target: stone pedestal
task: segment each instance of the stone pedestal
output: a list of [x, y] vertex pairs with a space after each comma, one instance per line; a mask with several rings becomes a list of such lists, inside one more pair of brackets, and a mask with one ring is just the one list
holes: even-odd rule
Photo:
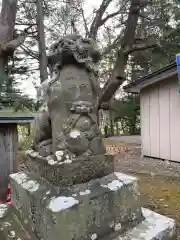
[[49, 183], [43, 179], [28, 173], [18, 173], [11, 175], [12, 201], [15, 208], [11, 209], [8, 214], [7, 206], [3, 205], [0, 206], [1, 230], [0, 239], [5, 240], [5, 239], [40, 240], [96, 240], [111, 240], [146, 240], [156, 239], [171, 240], [176, 239], [175, 224], [174, 220], [165, 217], [150, 211], [146, 209], [142, 209], [140, 204], [139, 197], [138, 187], [136, 178], [115, 172], [101, 178], [94, 179], [85, 183], [73, 185], [69, 187], [60, 188], [54, 187]]

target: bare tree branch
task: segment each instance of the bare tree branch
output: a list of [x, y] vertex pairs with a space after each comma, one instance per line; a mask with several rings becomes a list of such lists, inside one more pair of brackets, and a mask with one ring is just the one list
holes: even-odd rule
[[121, 14], [124, 13], [128, 13], [126, 12], [121, 12], [121, 10], [119, 10], [115, 12], [107, 15], [105, 18], [100, 21], [100, 26], [101, 26], [111, 18], [115, 17], [116, 16], [121, 13]]
[[20, 46], [23, 51], [33, 58], [37, 59], [38, 61], [39, 59], [39, 54], [35, 52], [34, 52], [27, 47], [23, 45]]
[[158, 44], [156, 43], [150, 43], [148, 44], [139, 44], [135, 45], [129, 50], [124, 53], [128, 55], [134, 52], [140, 51], [156, 47]]
[[73, 20], [71, 20], [71, 24], [74, 34], [78, 34], [78, 33], [77, 29], [75, 25], [75, 21]]
[[142, 18], [146, 19], [150, 21], [152, 21], [152, 19], [148, 17], [143, 15], [144, 14], [139, 13], [139, 16]]
[[103, 0], [99, 8], [96, 12], [96, 14], [95, 18], [94, 18], [90, 28], [89, 35], [90, 38], [95, 39], [96, 39], [98, 30], [101, 25], [101, 21], [104, 14], [107, 8], [112, 1], [113, 0]]
[[29, 33], [28, 30], [29, 29], [32, 27], [30, 26], [27, 28], [19, 35], [14, 39], [8, 42], [3, 45], [2, 43], [1, 46], [1, 51], [2, 51], [8, 55], [12, 55], [17, 48], [24, 43], [25, 40]]
[[102, 55], [108, 54], [110, 51], [118, 47], [120, 43], [121, 39], [122, 36], [119, 36], [112, 42], [113, 43], [104, 48]]
[[88, 37], [89, 36], [89, 32], [87, 22], [85, 18], [84, 11], [84, 10], [85, 9], [81, 8], [81, 12], [84, 24], [85, 32], [85, 36]]
[[23, 35], [19, 35], [18, 38], [14, 39], [13, 40], [9, 42], [4, 45], [1, 46], [2, 51], [8, 53], [13, 53], [15, 50], [17, 48], [24, 42], [27, 35], [28, 34], [21, 34]]
[[129, 12], [124, 33], [124, 35], [120, 43], [120, 48], [118, 52], [117, 53], [116, 62], [109, 81], [108, 82], [103, 90], [103, 92], [99, 99], [98, 108], [100, 108], [104, 101], [107, 102], [109, 101], [117, 90], [120, 85], [122, 84], [125, 79], [124, 77], [125, 67], [127, 63], [128, 59], [128, 56], [127, 51], [129, 51], [133, 48], [135, 40], [136, 29], [141, 8], [145, 6], [148, 3], [147, 0], [131, 0], [130, 9], [129, 7]]
[[37, 24], [33, 23], [34, 24], [26, 23], [28, 24], [24, 23], [16, 22], [15, 25], [22, 26], [32, 26], [30, 27], [35, 26], [37, 26]]

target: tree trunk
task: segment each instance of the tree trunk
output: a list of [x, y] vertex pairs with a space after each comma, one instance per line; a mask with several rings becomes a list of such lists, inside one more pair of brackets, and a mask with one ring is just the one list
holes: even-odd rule
[[13, 40], [14, 29], [16, 16], [17, 6], [17, 0], [3, 0], [2, 3], [1, 13], [0, 18], [0, 78], [5, 76], [5, 67], [7, 66], [8, 62], [8, 53], [4, 52], [2, 49], [6, 44], [12, 40]]
[[41, 0], [37, 0], [37, 21], [38, 35], [39, 53], [39, 58], [40, 72], [40, 76], [41, 82], [45, 81], [48, 77], [47, 66], [47, 62], [46, 49], [45, 40], [44, 25], [43, 20], [44, 16], [43, 9], [43, 1]]
[[114, 122], [112, 110], [110, 108], [109, 112], [110, 124], [110, 131], [111, 131], [110, 135], [113, 136], [114, 136]]
[[116, 136], [119, 136], [119, 125], [117, 121], [116, 124]]
[[[6, 77], [8, 70], [8, 57], [13, 55], [16, 48], [21, 44], [22, 44], [28, 31], [26, 31], [15, 39], [14, 34], [15, 23], [17, 10], [17, 0], [2, 0], [2, 5], [0, 17], [0, 79]], [[9, 176], [10, 172], [16, 171], [16, 160], [15, 155], [17, 152], [17, 125], [7, 124], [2, 125], [1, 122], [0, 131], [0, 200], [5, 199], [7, 195], [8, 186], [9, 180]]]
[[110, 100], [113, 96], [121, 84], [124, 82], [125, 78], [124, 73], [125, 73], [125, 69], [130, 51], [134, 45], [137, 25], [140, 11], [144, 2], [148, 2], [145, 0], [131, 0], [131, 4], [129, 10], [128, 18], [127, 18], [125, 30], [124, 35], [120, 43], [121, 47], [117, 53], [116, 62], [114, 67], [110, 78], [108, 83], [103, 91], [102, 95], [100, 97], [98, 104], [98, 108], [100, 108], [102, 103], [110, 101]]

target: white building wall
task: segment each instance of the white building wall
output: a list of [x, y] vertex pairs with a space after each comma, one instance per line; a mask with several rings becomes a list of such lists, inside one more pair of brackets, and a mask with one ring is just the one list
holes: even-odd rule
[[141, 91], [141, 128], [142, 150], [142, 154], [147, 156], [175, 161], [180, 161], [180, 104], [180, 94], [177, 92], [180, 87], [177, 77], [162, 81], [163, 82], [158, 83], [146, 88]]

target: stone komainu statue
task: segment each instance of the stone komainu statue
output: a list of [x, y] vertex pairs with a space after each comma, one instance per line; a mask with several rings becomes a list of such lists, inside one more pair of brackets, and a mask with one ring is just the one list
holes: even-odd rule
[[81, 158], [106, 152], [99, 134], [97, 119], [97, 104], [99, 96], [98, 73], [97, 64], [101, 56], [96, 44], [93, 40], [83, 38], [78, 35], [68, 35], [63, 38], [51, 48], [51, 54], [49, 58], [49, 66], [51, 73], [51, 80], [42, 84], [46, 95], [45, 100], [34, 123], [34, 150], [44, 157], [52, 155], [56, 162]]

